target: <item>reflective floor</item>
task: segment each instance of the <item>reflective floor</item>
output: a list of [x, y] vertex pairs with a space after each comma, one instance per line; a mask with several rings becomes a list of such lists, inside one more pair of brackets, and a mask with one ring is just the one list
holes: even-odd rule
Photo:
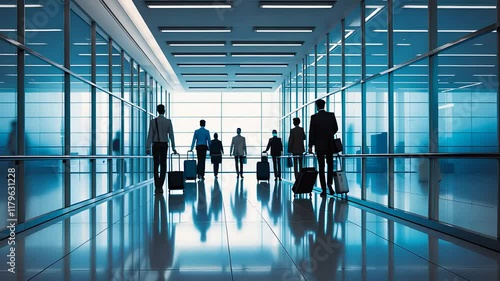
[[16, 235], [16, 274], [8, 272], [7, 255], [11, 246], [5, 241], [0, 241], [0, 280], [280, 280], [284, 281], [307, 280], [500, 280], [500, 254], [490, 251], [424, 228], [394, 221], [360, 209], [341, 199], [328, 198], [323, 199], [317, 194], [294, 200], [289, 182], [260, 184], [249, 174], [241, 181], [233, 175], [226, 174], [216, 180], [208, 175], [206, 181], [187, 184], [185, 192], [154, 197], [151, 186], [129, 192], [64, 219]]

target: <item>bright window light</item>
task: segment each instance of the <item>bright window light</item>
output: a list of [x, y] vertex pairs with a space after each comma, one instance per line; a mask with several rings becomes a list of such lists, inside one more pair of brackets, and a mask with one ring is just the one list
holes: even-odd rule
[[146, 2], [147, 7], [153, 9], [204, 9], [208, 8], [215, 9], [227, 9], [232, 8], [231, 4], [226, 4], [218, 3], [214, 1], [214, 2], [201, 3], [177, 2], [170, 3], [166, 2]]

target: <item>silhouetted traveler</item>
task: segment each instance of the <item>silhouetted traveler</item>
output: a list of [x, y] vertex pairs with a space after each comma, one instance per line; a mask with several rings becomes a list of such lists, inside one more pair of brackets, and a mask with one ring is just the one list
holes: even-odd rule
[[[234, 155], [237, 176], [243, 178], [243, 165], [244, 157], [246, 157], [247, 153], [246, 141], [244, 137], [241, 136], [241, 130], [239, 127], [237, 130], [237, 136], [233, 137], [232, 140], [230, 150], [230, 155]], [[239, 162], [239, 168], [238, 165], [238, 160]]]
[[[157, 106], [158, 117], [151, 120], [146, 144], [146, 152], [149, 156], [151, 152], [151, 145], [153, 145], [154, 176], [155, 188], [155, 193], [164, 193], [162, 188], [165, 180], [167, 165], [166, 167], [169, 139], [170, 139], [173, 152], [176, 153], [173, 128], [171, 120], [164, 117], [165, 112], [165, 108], [163, 104]], [[158, 174], [158, 167], [160, 167], [160, 174]]]
[[191, 152], [196, 144], [197, 158], [197, 174], [199, 179], [204, 179], [205, 169], [206, 156], [208, 148], [210, 144], [210, 135], [209, 131], [204, 128], [206, 124], [205, 120], [200, 120], [200, 128], [194, 132], [193, 138], [191, 146]]
[[192, 210], [192, 214], [195, 227], [200, 231], [200, 242], [206, 242], [208, 229], [210, 228], [211, 223], [211, 219], [208, 211], [208, 207], [207, 203], [205, 186], [204, 181], [200, 181], [197, 183], [198, 193], [198, 198], [196, 206], [196, 210], [193, 203]]
[[[319, 171], [319, 175], [322, 191], [320, 195], [322, 196], [326, 196], [326, 186], [328, 185], [329, 192], [333, 195], [334, 193], [332, 186], [333, 180], [333, 155], [335, 150], [334, 141], [334, 135], [338, 132], [338, 127], [335, 115], [334, 113], [327, 112], [324, 110], [325, 104], [325, 100], [316, 100], [316, 106], [318, 111], [319, 112], [311, 116], [309, 134], [309, 153], [312, 153], [312, 148], [314, 145], [317, 156]], [[325, 157], [328, 166], [327, 175], [327, 181], [325, 181]]]
[[281, 157], [283, 149], [283, 147], [281, 139], [277, 137], [277, 131], [273, 129], [272, 133], [273, 137], [269, 139], [265, 152], [267, 153], [268, 150], [271, 149], [271, 154], [273, 162], [273, 168], [274, 172], [275, 180], [279, 179], [281, 182]]
[[300, 118], [294, 118], [293, 123], [295, 127], [291, 129], [288, 142], [288, 153], [290, 153], [294, 156], [293, 160], [294, 166], [294, 171], [295, 177], [297, 180], [298, 174], [301, 170], [303, 166], [303, 154], [305, 151], [304, 141], [306, 140], [306, 136], [303, 128], [299, 126], [300, 122]]
[[210, 150], [211, 162], [213, 165], [214, 176], [217, 177], [219, 169], [219, 165], [222, 161], [222, 155], [224, 154], [222, 142], [218, 139], [218, 134], [214, 132], [214, 139], [211, 141], [210, 146]]
[[240, 180], [236, 180], [236, 184], [234, 196], [234, 201], [232, 196], [231, 198], [231, 206], [233, 214], [236, 219], [237, 224], [237, 228], [240, 229], [242, 228], [243, 218], [246, 216], [247, 204], [248, 201], [246, 197], [246, 192], [244, 189], [243, 185], [243, 181], [242, 179]]
[[155, 196], [154, 203], [154, 209], [152, 229], [152, 239], [150, 240], [149, 259], [151, 269], [159, 272], [156, 280], [165, 280], [165, 276], [164, 271], [171, 268], [173, 264], [174, 249], [175, 243], [175, 224], [171, 223], [171, 228], [168, 227], [165, 198], [161, 196]]

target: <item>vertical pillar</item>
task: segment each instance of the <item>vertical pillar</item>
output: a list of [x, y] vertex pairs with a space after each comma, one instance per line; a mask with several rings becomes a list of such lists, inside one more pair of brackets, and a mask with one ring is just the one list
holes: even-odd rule
[[123, 99], [125, 94], [125, 70], [124, 66], [125, 60], [125, 54], [123, 48], [120, 53], [121, 83], [120, 87], [121, 89], [121, 93], [120, 95], [122, 100], [120, 102], [121, 117], [121, 121], [120, 142], [120, 151], [119, 156], [123, 157], [116, 160], [120, 163], [118, 166], [121, 171], [117, 171], [120, 182], [120, 188], [124, 190], [125, 180], [125, 171], [124, 167], [126, 163], [124, 157], [123, 159], [124, 153], [124, 139], [125, 133], [124, 135], [125, 125], [125, 111]]
[[[67, 71], [64, 74], [64, 155], [70, 155], [71, 149], [71, 76]], [[70, 8], [71, 2], [69, 1], [64, 1], [64, 65], [66, 69], [70, 69], [71, 57], [71, 42], [70, 38], [71, 32]], [[71, 204], [71, 160], [63, 160], [64, 166], [64, 207], [69, 207]]]
[[[389, 154], [394, 154], [394, 136], [395, 132], [394, 123], [394, 76], [393, 72], [388, 74], [388, 150]], [[388, 50], [387, 48], [388, 65], [388, 69], [392, 68], [394, 64], [393, 57], [394, 52], [393, 31], [394, 27], [393, 22], [393, 1], [387, 1], [387, 8], [388, 12], [387, 23], [388, 27], [387, 42]], [[395, 184], [395, 158], [388, 158], [388, 208], [394, 208]]]
[[[26, 155], [25, 142], [25, 104], [26, 100], [25, 83], [25, 50], [19, 47], [17, 50], [17, 155]], [[25, 180], [25, 160], [16, 161], [16, 176], [17, 186], [16, 190], [17, 198], [17, 224], [25, 222], [26, 212]], [[20, 44], [25, 45], [25, 0], [17, 0], [17, 39]]]
[[[361, 118], [362, 130], [361, 153], [366, 155], [367, 141], [367, 126], [366, 128], [367, 113], [366, 82], [364, 81], [366, 77], [366, 22], [365, 1], [364, 0], [360, 2], [361, 20], [361, 81], [361, 110], [362, 120]], [[361, 199], [366, 201], [366, 165], [367, 159], [363, 157], [361, 170], [362, 174], [361, 187]]]
[[[329, 52], [330, 45], [329, 47], [330, 41], [330, 33], [327, 33], [326, 38], [326, 44], [325, 49], [326, 47], [326, 55], [325, 53], [326, 59], [326, 75], [325, 79], [326, 83], [326, 94], [329, 94], [330, 92], [330, 50]], [[326, 99], [326, 111], [330, 112], [330, 95], [328, 95]]]
[[[438, 111], [438, 58], [437, 54], [429, 56], [429, 109], [429, 153], [435, 153], [439, 152], [438, 125], [439, 112]], [[430, 220], [438, 220], [439, 214], [439, 186], [438, 175], [436, 174], [437, 168], [439, 164], [439, 160], [435, 158], [429, 158], [429, 206], [428, 215]], [[428, 21], [429, 27], [429, 50], [434, 50], [437, 46], [438, 27], [437, 26], [437, 4], [438, 0], [429, 0], [429, 17]]]
[[[346, 82], [345, 71], [346, 67], [345, 52], [345, 20], [344, 18], [341, 22], [341, 88], [345, 87]], [[341, 101], [342, 121], [341, 119], [342, 127], [342, 137], [341, 135], [342, 140], [346, 140], [346, 97], [346, 91], [342, 89], [341, 94]], [[346, 171], [345, 170], [345, 161], [342, 161], [342, 170]]]
[[315, 99], [319, 98], [318, 97], [318, 72], [317, 74], [318, 69], [317, 65], [318, 61], [318, 56], [317, 45], [315, 45], [314, 50], [314, 87]]
[[[97, 95], [95, 86], [91, 86], [91, 155], [97, 155], [97, 148], [96, 144], [97, 140]], [[96, 23], [92, 20], [91, 27], [91, 80], [95, 85], [96, 81]], [[96, 196], [97, 168], [97, 159], [90, 159], [91, 169], [91, 198], [95, 198]]]
[[[112, 152], [113, 132], [114, 131], [113, 124], [113, 96], [109, 94], [108, 101], [108, 122], [109, 126], [108, 137], [108, 156], [112, 156], [113, 150]], [[113, 42], [112, 38], [109, 38], [108, 45], [108, 87], [108, 92], [113, 92], [113, 62], [112, 58], [113, 50]], [[108, 193], [112, 192], [113, 186], [113, 177], [114, 179], [113, 170], [113, 160], [109, 158], [107, 162], [109, 167], [107, 167], [108, 173]]]
[[[497, 26], [496, 30], [497, 42], [497, 85], [500, 85], [500, 47], [499, 49], [500, 43], [500, 0], [497, 0]], [[498, 181], [498, 188], [499, 192], [497, 192], [497, 235], [497, 239], [500, 239], [500, 209], [498, 206], [500, 203], [500, 181]], [[500, 118], [500, 93], [497, 87], [497, 120]], [[498, 150], [500, 153], [500, 123], [497, 121], [497, 144]], [[497, 177], [500, 176], [500, 158], [497, 162], [497, 169], [498, 167]]]

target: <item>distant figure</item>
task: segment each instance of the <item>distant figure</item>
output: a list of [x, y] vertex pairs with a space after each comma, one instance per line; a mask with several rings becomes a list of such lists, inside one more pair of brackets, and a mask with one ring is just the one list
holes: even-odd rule
[[[239, 177], [243, 178], [243, 164], [244, 158], [247, 154], [247, 151], [246, 142], [245, 138], [241, 136], [241, 129], [237, 127], [237, 134], [236, 136], [232, 138], [232, 141], [230, 149], [230, 155], [234, 155], [237, 177]], [[239, 168], [238, 165], [238, 160], [239, 162]]]
[[205, 168], [206, 156], [208, 148], [210, 144], [210, 135], [209, 131], [205, 129], [206, 121], [204, 120], [200, 120], [200, 128], [194, 132], [193, 138], [191, 146], [191, 152], [196, 145], [197, 157], [197, 171], [198, 179], [204, 180]]
[[152, 229], [152, 238], [149, 244], [149, 256], [150, 268], [156, 271], [159, 271], [155, 280], [165, 280], [164, 270], [171, 268], [173, 264], [175, 241], [175, 223], [171, 224], [170, 228], [167, 219], [165, 198], [161, 196], [156, 196], [154, 199], [154, 209]]
[[306, 136], [303, 128], [299, 126], [300, 122], [300, 118], [294, 118], [293, 123], [295, 127], [291, 129], [288, 142], [288, 153], [292, 153], [293, 157], [295, 179], [297, 180], [298, 174], [301, 170], [303, 166], [303, 153], [305, 152], [304, 141], [306, 140]]
[[240, 180], [236, 180], [236, 184], [234, 196], [234, 201], [232, 196], [231, 198], [231, 207], [233, 214], [236, 219], [237, 224], [237, 228], [242, 229], [243, 219], [246, 215], [247, 207], [247, 203], [248, 201], [246, 197], [246, 191], [244, 190], [243, 183], [243, 179]]
[[[151, 120], [146, 144], [146, 152], [149, 156], [151, 152], [151, 145], [153, 145], [154, 176], [155, 188], [155, 194], [160, 194], [164, 192], [162, 188], [165, 180], [167, 165], [166, 167], [169, 139], [171, 141], [173, 152], [176, 153], [173, 128], [171, 120], [164, 117], [165, 112], [165, 108], [163, 104], [159, 104], [157, 107], [158, 117]], [[160, 173], [158, 176], [158, 167], [160, 167]]]
[[214, 176], [217, 178], [219, 169], [219, 165], [222, 161], [222, 155], [224, 154], [222, 142], [218, 139], [218, 134], [214, 132], [214, 139], [211, 141], [210, 146], [210, 150], [211, 162], [213, 165]]
[[8, 136], [7, 149], [8, 156], [9, 155], [17, 155], [17, 121], [15, 120], [11, 122], [11, 130]]
[[[325, 104], [325, 100], [316, 100], [316, 106], [318, 111], [319, 112], [311, 116], [309, 134], [309, 148], [308, 152], [312, 154], [312, 147], [315, 146], [315, 150], [317, 157], [319, 169], [319, 175], [322, 191], [320, 195], [322, 197], [326, 196], [326, 185], [328, 185], [329, 192], [332, 196], [335, 193], [332, 187], [333, 179], [333, 154], [335, 149], [334, 142], [334, 135], [338, 132], [338, 127], [335, 115], [334, 113], [327, 112], [324, 110]], [[327, 182], [325, 182], [325, 157], [328, 167], [327, 177], [328, 176]]]
[[195, 209], [195, 204], [192, 205], [192, 215], [195, 227], [200, 231], [200, 242], [206, 242], [208, 229], [210, 228], [211, 220], [208, 210], [208, 206], [207, 204], [205, 186], [204, 181], [198, 181], [197, 185], [198, 193], [198, 198], [197, 203]]
[[[113, 155], [116, 156], [121, 156], [121, 132], [119, 131], [118, 130], [115, 134], [115, 136], [112, 142], [112, 147]], [[121, 166], [122, 161], [125, 161], [122, 159], [115, 159], [116, 165], [116, 171], [119, 175], [127, 171], [122, 171]]]
[[272, 133], [273, 137], [269, 139], [266, 149], [266, 150], [262, 152], [268, 153], [267, 152], [270, 148], [271, 150], [271, 154], [273, 162], [273, 167], [275, 179], [275, 181], [279, 179], [280, 182], [281, 180], [281, 157], [283, 149], [283, 147], [281, 139], [277, 137], [277, 131], [273, 129]]
[[218, 180], [217, 181], [217, 177], [214, 181], [213, 190], [212, 188], [210, 202], [211, 203], [210, 208], [209, 214], [210, 218], [217, 222], [221, 219], [221, 213], [223, 208], [222, 195], [222, 194]]

